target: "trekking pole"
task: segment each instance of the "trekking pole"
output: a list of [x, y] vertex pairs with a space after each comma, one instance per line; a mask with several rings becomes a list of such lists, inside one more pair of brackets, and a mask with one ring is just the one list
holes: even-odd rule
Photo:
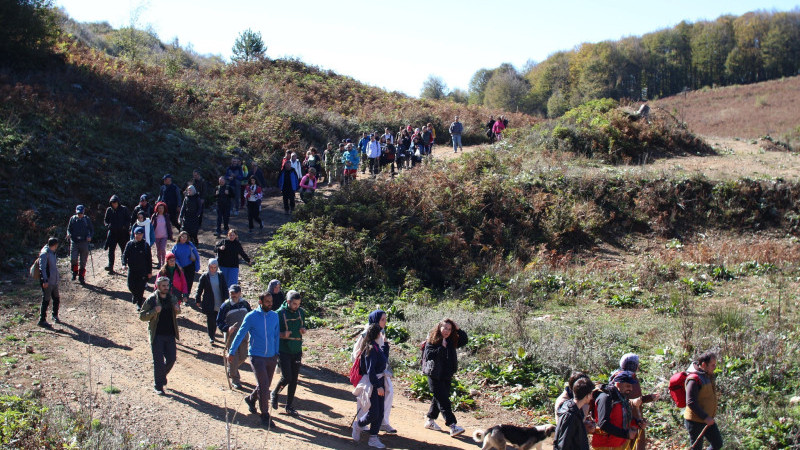
[[94, 265], [93, 258], [93, 249], [94, 245], [90, 243], [89, 254], [90, 259], [90, 263], [92, 270], [92, 278], [93, 282], [96, 282]]
[[694, 448], [699, 442], [701, 442], [704, 436], [710, 425], [706, 424], [706, 425], [699, 436], [698, 437], [692, 445], [691, 444], [690, 450]]

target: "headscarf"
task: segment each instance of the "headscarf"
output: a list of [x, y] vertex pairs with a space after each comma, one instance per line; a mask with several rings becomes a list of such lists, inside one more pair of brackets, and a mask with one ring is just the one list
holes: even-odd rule
[[274, 288], [276, 285], [280, 285], [280, 281], [276, 279], [274, 279], [269, 282], [267, 292], [272, 295], [273, 293]]
[[639, 355], [632, 353], [626, 353], [620, 360], [620, 370], [623, 371], [637, 372], [639, 367]]
[[381, 310], [382, 309], [377, 309], [369, 314], [368, 319], [368, 325], [371, 325], [375, 323], [378, 323], [383, 315], [386, 314], [385, 311]]

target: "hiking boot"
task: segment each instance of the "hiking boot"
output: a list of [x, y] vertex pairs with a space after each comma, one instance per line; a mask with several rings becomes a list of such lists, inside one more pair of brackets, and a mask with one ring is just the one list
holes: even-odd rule
[[286, 414], [293, 417], [299, 417], [299, 413], [292, 407], [291, 406], [287, 406], [285, 410]]
[[276, 429], [277, 427], [273, 420], [271, 419], [269, 415], [262, 414], [261, 417], [261, 423], [263, 427], [270, 429]]
[[352, 438], [354, 442], [359, 442], [361, 437], [361, 426], [359, 426], [358, 421], [359, 420], [355, 420], [352, 425]]
[[271, 405], [272, 409], [278, 409], [278, 398], [276, 393], [274, 392], [272, 392], [270, 396]]
[[49, 329], [52, 328], [52, 325], [45, 320], [43, 319], [36, 324], [40, 327]]
[[455, 424], [454, 424], [450, 426], [450, 435], [451, 437], [455, 437], [464, 433], [465, 429]]
[[369, 448], [370, 447], [379, 448], [386, 448], [386, 446], [379, 440], [378, 436], [370, 436], [368, 443]]
[[79, 283], [82, 285], [86, 285], [85, 277], [81, 276], [79, 278]]
[[388, 434], [396, 434], [397, 430], [387, 423], [381, 424], [380, 431], [383, 431]]
[[251, 400], [250, 401], [249, 396], [245, 396], [244, 399], [245, 403], [248, 405], [248, 409], [250, 413], [255, 414], [257, 414], [256, 404], [256, 400], [255, 399]]
[[424, 424], [424, 428], [433, 430], [437, 431], [441, 431], [441, 428], [436, 423], [433, 419], [427, 418]]
[[72, 281], [75, 281], [78, 275], [78, 273], [74, 271], [72, 273]]

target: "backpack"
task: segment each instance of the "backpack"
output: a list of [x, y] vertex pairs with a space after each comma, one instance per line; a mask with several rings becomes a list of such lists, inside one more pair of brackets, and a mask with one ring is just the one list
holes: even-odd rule
[[349, 378], [352, 385], [356, 387], [361, 380], [362, 376], [366, 374], [366, 369], [364, 360], [363, 356], [360, 352], [358, 356], [354, 361], [351, 366], [349, 373]]
[[34, 279], [35, 280], [41, 280], [42, 276], [40, 264], [40, 258], [37, 256], [34, 262], [30, 267], [29, 271], [30, 277]]
[[678, 408], [686, 408], [686, 382], [690, 379], [700, 382], [700, 377], [694, 373], [689, 373], [685, 371], [674, 373], [669, 381], [669, 392], [673, 401]]

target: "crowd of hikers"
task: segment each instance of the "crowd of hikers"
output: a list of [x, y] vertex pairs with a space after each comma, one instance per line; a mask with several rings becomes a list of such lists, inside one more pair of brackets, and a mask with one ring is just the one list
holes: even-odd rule
[[[271, 280], [266, 291], [259, 295], [255, 307], [243, 298], [239, 278], [240, 261], [251, 262], [229, 220], [246, 206], [251, 233], [257, 223], [263, 231], [260, 213], [266, 176], [254, 162], [247, 167], [235, 156], [214, 190], [217, 213], [213, 258], [208, 259], [202, 274], [198, 235], [210, 189], [197, 169], [182, 191], [166, 173], [154, 206], [145, 193], [131, 211], [113, 194], [104, 215], [107, 272], [114, 273], [117, 247], [129, 290], [140, 320], [147, 322], [153, 361], [153, 387], [155, 394], [164, 395], [168, 375], [176, 362], [179, 327], [176, 318], [182, 307], [195, 307], [205, 315], [210, 345], [214, 345], [221, 331], [226, 375], [232, 389], [242, 389], [239, 367], [249, 359], [257, 386], [243, 399], [251, 413], [258, 414], [265, 428], [275, 429], [270, 412], [278, 409], [281, 391], [287, 389], [283, 405], [286, 414], [296, 417], [295, 396], [302, 363], [303, 339], [309, 329], [300, 291], [283, 291], [279, 279]], [[639, 356], [626, 353], [607, 383], [597, 385], [581, 372], [574, 372], [554, 407], [557, 418], [554, 449], [645, 449], [647, 423], [642, 414], [642, 405], [659, 400], [659, 394], [643, 395], [638, 376]], [[328, 174], [327, 182], [353, 180], [364, 157], [373, 175], [387, 165], [400, 170], [414, 166], [430, 153], [435, 132], [429, 124], [420, 129], [402, 128], [395, 136], [386, 129], [383, 135], [365, 133], [355, 147], [347, 138], [335, 149], [331, 143], [321, 155], [312, 147], [302, 162], [296, 153], [286, 151], [278, 181], [287, 214], [295, 207], [294, 194], [300, 189], [303, 200], [308, 201], [317, 187], [317, 174]], [[386, 329], [388, 314], [375, 309], [353, 347], [350, 375], [357, 412], [352, 425], [352, 439], [358, 443], [363, 432], [369, 432], [369, 447], [384, 448], [378, 433], [398, 433], [390, 423], [394, 388]], [[451, 399], [452, 380], [458, 369], [458, 349], [467, 344], [468, 334], [449, 318], [434, 325], [420, 346], [420, 367], [433, 398], [423, 424], [426, 429], [442, 431], [436, 422], [441, 414], [451, 437], [464, 433], [454, 414]], [[707, 351], [670, 381], [670, 394], [677, 405], [684, 408], [684, 423], [694, 449], [701, 449], [705, 438], [713, 449], [722, 448], [722, 438], [715, 422], [717, 395], [713, 379], [718, 355]], [[31, 267], [31, 275], [40, 282], [42, 296], [38, 326], [50, 328], [47, 313], [52, 302], [51, 319], [59, 324], [59, 277], [56, 253], [61, 241], [51, 237]], [[66, 227], [72, 277], [84, 286], [95, 230], [82, 204], [77, 206]], [[450, 127], [455, 152], [459, 151], [462, 126], [457, 116]], [[502, 139], [503, 118], [486, 124], [492, 139]], [[273, 374], [280, 367], [280, 379], [271, 390]], [[146, 296], [148, 282], [154, 279], [152, 294]]]

